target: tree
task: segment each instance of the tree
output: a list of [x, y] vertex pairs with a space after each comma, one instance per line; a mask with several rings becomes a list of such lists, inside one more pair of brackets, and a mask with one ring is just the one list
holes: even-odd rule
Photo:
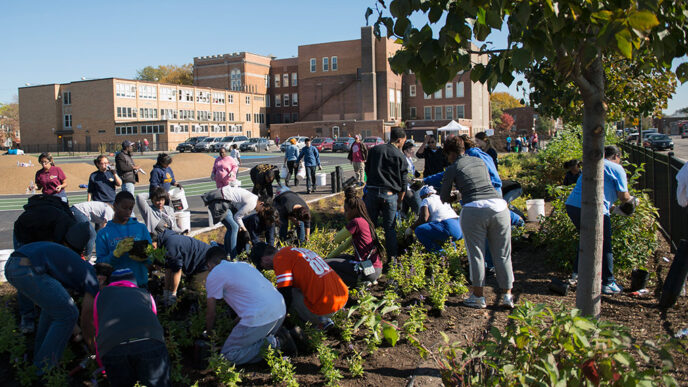
[[688, 107], [685, 107], [676, 111], [676, 114], [688, 114]]
[[20, 129], [19, 122], [19, 104], [15, 102], [7, 104], [0, 103], [0, 146], [4, 145], [8, 138], [16, 142]]
[[501, 121], [501, 117], [503, 113], [503, 110], [518, 107], [523, 107], [523, 104], [517, 99], [510, 94], [506, 92], [495, 92], [491, 94], [490, 98], [491, 118], [493, 122], [492, 127], [499, 127]]
[[187, 85], [193, 85], [193, 64], [186, 64], [181, 66], [173, 65], [161, 65], [157, 67], [148, 66], [138, 71], [135, 79], [140, 80], [164, 83]]
[[510, 130], [514, 124], [515, 121], [511, 115], [507, 113], [502, 113], [498, 127], [499, 130], [505, 132]]
[[[500, 82], [509, 85], [514, 81], [514, 72], [526, 72], [540, 65], [551, 65], [556, 85], [574, 84], [583, 102], [582, 118], [583, 134], [583, 183], [580, 242], [579, 281], [576, 300], [577, 306], [587, 315], [599, 316], [600, 310], [602, 235], [604, 126], [608, 109], [603, 61], [606, 56], [637, 61], [638, 53], [646, 51], [657, 60], [650, 67], [658, 63], [667, 70], [674, 59], [686, 54], [688, 45], [688, 0], [590, 0], [586, 1], [566, 0], [481, 0], [461, 1], [439, 0], [389, 0], [389, 12], [385, 0], [376, 2], [377, 18], [373, 31], [379, 36], [384, 25], [388, 37], [396, 36], [403, 47], [388, 61], [395, 72], [413, 71], [421, 82], [425, 93], [431, 93], [439, 89], [460, 71], [471, 71], [471, 80], [486, 83], [490, 91]], [[510, 34], [505, 47], [493, 48], [486, 40], [491, 32], [503, 28]], [[681, 81], [688, 80], [688, 63], [681, 63], [675, 72]], [[418, 13], [429, 22], [419, 29], [412, 25], [410, 17]], [[444, 22], [435, 36], [430, 25], [438, 23], [444, 15]], [[375, 12], [368, 7], [366, 18]]]

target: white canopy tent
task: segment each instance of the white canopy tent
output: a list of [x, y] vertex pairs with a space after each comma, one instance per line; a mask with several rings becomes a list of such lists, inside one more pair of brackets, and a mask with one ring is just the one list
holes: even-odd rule
[[470, 132], [470, 128], [462, 125], [457, 122], [453, 120], [446, 125], [437, 129], [439, 133], [440, 132], [463, 132], [468, 133]]

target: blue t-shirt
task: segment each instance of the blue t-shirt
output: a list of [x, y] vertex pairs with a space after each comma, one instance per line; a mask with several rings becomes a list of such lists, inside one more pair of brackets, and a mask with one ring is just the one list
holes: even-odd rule
[[[604, 159], [604, 215], [609, 214], [609, 210], [611, 206], [617, 199], [618, 192], [627, 192], [628, 190], [626, 172], [622, 166], [614, 162]], [[580, 208], [582, 200], [582, 173], [573, 190], [564, 204]]]
[[158, 186], [164, 187], [165, 191], [169, 191], [170, 187], [176, 183], [172, 169], [170, 167], [162, 168], [160, 165], [156, 164], [151, 172], [150, 177], [150, 182], [149, 193], [152, 194], [152, 189]]
[[91, 194], [91, 199], [94, 201], [98, 201], [113, 204], [115, 197], [115, 188], [116, 188], [114, 176], [112, 172], [108, 171], [103, 172], [99, 171], [94, 171], [89, 178], [87, 192]]
[[117, 258], [113, 255], [119, 241], [129, 237], [133, 237], [135, 241], [140, 240], [146, 240], [150, 243], [152, 243], [150, 235], [145, 225], [132, 218], [125, 224], [120, 224], [110, 221], [103, 229], [99, 230], [96, 239], [96, 247], [97, 263], [107, 263], [113, 266], [114, 270], [126, 268], [130, 268], [134, 273], [139, 286], [147, 285], [148, 279], [148, 270], [146, 266], [153, 263], [149, 260], [142, 262], [137, 261], [130, 258], [128, 252]]
[[61, 283], [64, 287], [82, 294], [88, 293], [94, 296], [99, 292], [99, 284], [95, 270], [91, 264], [84, 260], [76, 253], [70, 249], [62, 245], [52, 242], [41, 241], [27, 244], [20, 247], [15, 251], [28, 257], [34, 270], [38, 273], [44, 273], [52, 277]]

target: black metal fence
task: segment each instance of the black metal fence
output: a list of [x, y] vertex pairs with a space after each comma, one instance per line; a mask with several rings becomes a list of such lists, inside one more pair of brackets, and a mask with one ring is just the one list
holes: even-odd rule
[[676, 175], [683, 166], [684, 162], [674, 157], [672, 151], [667, 154], [653, 151], [639, 146], [623, 143], [620, 147], [626, 152], [628, 161], [637, 165], [644, 164], [645, 172], [641, 176], [638, 182], [639, 188], [651, 190], [650, 195], [659, 213], [659, 222], [670, 238], [676, 247], [681, 239], [688, 239], [688, 217], [685, 209], [679, 206], [676, 197], [677, 184]]
[[[30, 144], [22, 145], [21, 148], [25, 153], [38, 153], [49, 152], [54, 156], [69, 155], [73, 155], [77, 153], [96, 154], [106, 154], [120, 151], [122, 147], [121, 142], [116, 143], [76, 144], [66, 145], [68, 144]], [[150, 142], [147, 147], [141, 146], [144, 151], [167, 152], [169, 150], [167, 142]], [[141, 152], [138, 143], [134, 143], [133, 147], [135, 152]], [[175, 145], [172, 150], [176, 147], [176, 143], [171, 145]]]

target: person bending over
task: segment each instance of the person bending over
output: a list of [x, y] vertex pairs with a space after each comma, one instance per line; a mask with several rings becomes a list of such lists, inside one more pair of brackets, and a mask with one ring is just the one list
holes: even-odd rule
[[239, 320], [222, 346], [221, 353], [228, 361], [238, 365], [260, 362], [262, 349], [265, 345], [288, 352], [295, 352], [295, 346], [288, 332], [281, 327], [286, 315], [285, 300], [266, 278], [257, 270], [248, 263], [227, 261], [225, 252], [216, 246], [208, 250], [207, 261], [210, 272], [206, 280], [207, 299], [206, 318], [206, 328], [209, 333], [213, 330], [216, 318], [216, 300], [224, 300], [238, 315]]
[[319, 256], [315, 252], [301, 248], [285, 247], [280, 249], [261, 243], [253, 248], [250, 256], [251, 260], [257, 268], [265, 270], [274, 270], [277, 288], [284, 298], [288, 312], [291, 307], [302, 320], [310, 322], [319, 329], [324, 330], [331, 328], [334, 324], [330, 317], [336, 312], [345, 306], [348, 299], [348, 288], [332, 268]]
[[[346, 227], [336, 234], [334, 242], [338, 247], [327, 256], [326, 262], [350, 288], [356, 287], [362, 280], [373, 283], [379, 278], [382, 272], [384, 248], [380, 242], [362, 199], [357, 196], [355, 188], [351, 187], [345, 190], [344, 210], [347, 222]], [[346, 250], [353, 245], [354, 255], [353, 259], [339, 257], [342, 252]]]
[[93, 305], [93, 311], [96, 339], [96, 351], [98, 359], [105, 369], [109, 385], [115, 387], [134, 386], [137, 382], [146, 386], [171, 386], [170, 377], [170, 361], [164, 337], [164, 331], [157, 317], [157, 311], [154, 299], [147, 291], [137, 287], [136, 279], [131, 269], [118, 269], [109, 276], [109, 283], [96, 296]]
[[450, 238], [457, 240], [463, 239], [463, 235], [460, 224], [459, 217], [449, 203], [443, 203], [432, 186], [425, 186], [419, 191], [419, 195], [423, 200], [421, 204], [419, 216], [415, 223], [411, 226], [415, 231], [416, 236], [429, 252], [439, 251], [445, 242]]
[[251, 245], [255, 245], [261, 241], [261, 237], [262, 235], [268, 245], [274, 246], [275, 234], [275, 226], [280, 224], [279, 213], [272, 205], [268, 204], [266, 199], [263, 204], [261, 210], [255, 213], [243, 218], [244, 224], [249, 235]]
[[273, 202], [273, 206], [279, 213], [280, 228], [279, 233], [280, 239], [286, 240], [289, 225], [289, 221], [297, 227], [298, 242], [303, 243], [309, 240], [311, 224], [311, 217], [310, 210], [305, 200], [293, 191], [285, 191], [276, 196]]
[[250, 177], [253, 184], [253, 188], [252, 193], [261, 197], [273, 198], [273, 189], [272, 185], [275, 180], [279, 186], [281, 184], [279, 168], [275, 165], [269, 164], [259, 164], [250, 169]]
[[174, 305], [177, 299], [177, 291], [181, 278], [182, 273], [187, 277], [192, 288], [200, 291], [208, 274], [207, 259], [207, 254], [210, 248], [209, 245], [197, 239], [183, 235], [180, 235], [169, 229], [166, 229], [157, 234], [157, 244], [158, 248], [164, 247], [166, 251], [165, 260], [165, 282], [162, 303], [166, 306]]

